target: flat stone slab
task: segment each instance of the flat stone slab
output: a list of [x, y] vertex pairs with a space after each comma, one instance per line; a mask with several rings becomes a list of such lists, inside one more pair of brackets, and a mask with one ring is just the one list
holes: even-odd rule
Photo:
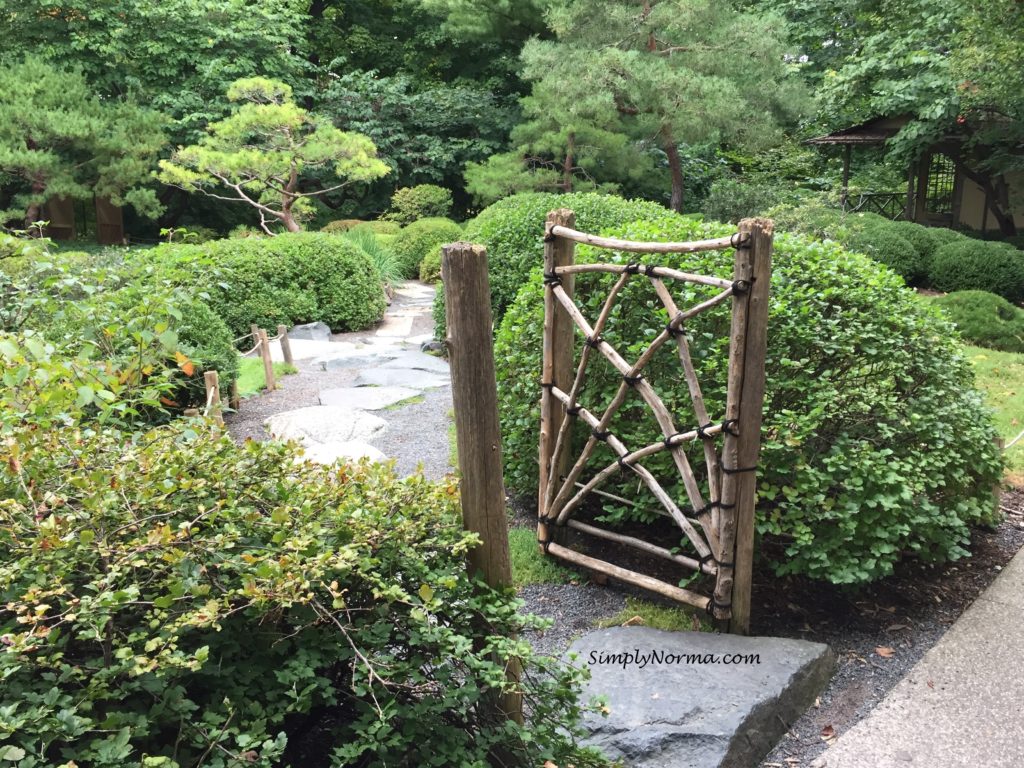
[[435, 356], [414, 350], [408, 350], [399, 353], [380, 367], [386, 369], [410, 369], [424, 371], [444, 376], [450, 376], [450, 365], [445, 361]]
[[[307, 360], [344, 351], [353, 348], [352, 344], [345, 342], [320, 341], [289, 338], [289, 346], [294, 360]], [[272, 361], [279, 362], [284, 360], [283, 353], [279, 341], [270, 343]]]
[[401, 351], [396, 349], [372, 348], [357, 348], [353, 347], [336, 353], [332, 352], [321, 356], [313, 362], [323, 371], [355, 368], [363, 368], [378, 365], [396, 359]]
[[365, 386], [363, 387], [345, 387], [322, 390], [319, 394], [320, 404], [326, 406], [339, 406], [371, 411], [384, 408], [420, 395], [420, 390], [403, 387], [381, 386]]
[[398, 337], [403, 338], [411, 335], [413, 322], [414, 318], [410, 316], [400, 317], [390, 314], [385, 316], [383, 321], [375, 332], [375, 335], [386, 337]]
[[300, 441], [308, 448], [313, 448], [317, 444], [345, 443], [353, 441], [366, 441], [383, 433], [388, 425], [383, 419], [360, 410], [338, 406], [310, 406], [273, 415], [264, 422], [266, 429], [273, 437], [284, 440], [294, 439]]
[[293, 326], [288, 332], [289, 339], [297, 339], [319, 341], [329, 341], [331, 334], [330, 328], [325, 323], [319, 322], [303, 324]]
[[427, 371], [404, 368], [385, 368], [381, 367], [362, 371], [355, 380], [356, 387], [374, 386], [379, 387], [401, 387], [414, 389], [420, 391], [432, 388], [438, 388], [450, 384], [450, 379]]
[[670, 632], [639, 626], [613, 628], [591, 632], [574, 642], [568, 652], [577, 654], [576, 663], [589, 667], [592, 677], [582, 693], [584, 702], [595, 696], [605, 696], [609, 715], [588, 714], [583, 721], [590, 734], [585, 743], [600, 748], [609, 758], [621, 760], [631, 768], [743, 768], [758, 764], [793, 722], [811, 705], [830, 679], [836, 658], [826, 645], [797, 640], [688, 632]]
[[379, 463], [387, 460], [387, 456], [377, 448], [362, 441], [349, 441], [338, 443], [318, 443], [304, 449], [303, 460], [321, 464], [332, 464], [339, 460], [346, 461], [357, 461], [366, 459], [373, 463]]

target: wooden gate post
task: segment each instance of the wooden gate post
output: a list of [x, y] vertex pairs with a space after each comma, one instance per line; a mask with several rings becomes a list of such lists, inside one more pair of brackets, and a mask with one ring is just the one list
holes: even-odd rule
[[[538, 499], [538, 540], [543, 551], [545, 542], [551, 542], [551, 532], [547, 523], [553, 489], [549, 487], [548, 478], [553, 466], [556, 480], [568, 473], [570, 441], [564, 440], [560, 456], [554, 455], [559, 427], [565, 416], [565, 406], [551, 394], [549, 384], [569, 392], [573, 379], [573, 346], [574, 324], [553, 295], [555, 268], [574, 264], [575, 243], [569, 239], [555, 237], [551, 230], [556, 226], [575, 228], [575, 216], [573, 210], [559, 209], [548, 213], [545, 229], [544, 271], [547, 284], [544, 303], [545, 313], [543, 336], [543, 348]], [[570, 299], [574, 296], [574, 276], [566, 275], [560, 278], [560, 285]]]
[[287, 334], [287, 326], [283, 325], [278, 325], [277, 330], [280, 342], [284, 362], [290, 365], [294, 364], [294, 361], [290, 347], [290, 341]]
[[221, 401], [219, 381], [219, 373], [215, 370], [204, 371], [204, 382], [206, 394], [206, 406], [204, 410], [204, 415], [213, 417], [219, 424], [223, 425], [223, 417], [221, 411]]
[[[481, 246], [460, 242], [443, 247], [441, 269], [446, 302], [447, 344], [450, 361], [459, 468], [461, 475], [460, 494], [464, 528], [480, 535], [482, 543], [467, 554], [470, 575], [480, 573], [488, 586], [504, 589], [512, 584], [511, 574], [495, 367], [493, 354], [492, 321], [486, 250]], [[519, 693], [502, 695], [498, 707], [510, 718], [522, 723], [522, 699]], [[520, 669], [514, 664], [508, 667], [508, 678], [514, 685], [520, 678]]]
[[258, 336], [257, 340], [260, 347], [260, 353], [263, 363], [265, 378], [265, 383], [267, 391], [273, 391], [276, 387], [271, 352], [267, 332], [262, 329], [258, 329]]
[[[749, 248], [752, 279], [747, 309], [741, 389], [739, 395], [740, 406], [735, 468], [743, 469], [756, 467], [759, 457], [765, 382], [765, 365], [774, 222], [766, 219], [745, 219], [740, 223], [739, 232], [749, 234]], [[731, 617], [728, 631], [739, 634], [748, 634], [751, 609], [751, 591], [755, 530], [756, 471], [743, 471], [735, 475], [735, 515], [736, 527]]]

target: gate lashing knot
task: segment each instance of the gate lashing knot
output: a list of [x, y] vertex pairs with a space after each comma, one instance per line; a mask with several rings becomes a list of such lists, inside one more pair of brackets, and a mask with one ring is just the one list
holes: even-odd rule
[[560, 286], [562, 283], [562, 277], [556, 273], [544, 273], [544, 285], [549, 286]]
[[719, 603], [713, 596], [709, 601], [707, 608], [707, 612], [714, 617], [716, 610], [731, 610], [731, 602], [727, 603]]
[[649, 277], [652, 278], [657, 276], [656, 270], [658, 269], [657, 265], [649, 264], [644, 267], [644, 274]]
[[699, 439], [704, 440], [713, 440], [715, 435], [708, 435], [707, 430], [715, 425], [711, 422], [705, 424], [697, 426], [697, 435]]
[[552, 390], [555, 385], [551, 382], [545, 382], [540, 382], [540, 388], [548, 390]]
[[730, 435], [734, 437], [740, 437], [739, 432], [734, 427], [739, 423], [737, 419], [728, 419], [722, 422], [722, 432]]
[[547, 555], [551, 541], [550, 539], [542, 539], [538, 538], [537, 541], [541, 546], [545, 555], [546, 553]]
[[716, 563], [715, 558], [713, 553], [709, 552], [709, 553], [701, 557], [698, 562], [698, 570], [703, 571], [705, 565], [709, 563]]
[[663, 443], [666, 449], [670, 450], [678, 445], [672, 441], [686, 433], [677, 432], [664, 438]]
[[639, 274], [642, 267], [642, 265], [638, 263], [630, 263], [625, 266], [624, 270], [624, 274], [635, 275]]
[[733, 295], [740, 296], [749, 293], [753, 281], [751, 280], [740, 279], [733, 282], [731, 287]]
[[735, 232], [730, 239], [730, 245], [735, 249], [746, 247], [749, 247], [751, 237], [749, 233], [743, 232]]
[[668, 322], [665, 327], [665, 331], [673, 338], [683, 335], [685, 335], [685, 331], [683, 330], [682, 325], [677, 316]]
[[724, 474], [738, 474], [750, 472], [754, 472], [758, 469], [757, 465], [745, 467], [730, 468], [722, 465], [721, 469]]
[[625, 461], [625, 457], [620, 456], [617, 460], [620, 470], [624, 472], [628, 469], [631, 469], [632, 467], [629, 463]]
[[592, 429], [591, 432], [593, 437], [599, 441], [606, 442], [611, 434], [611, 432], [606, 430], [604, 431], [599, 431], [596, 429]]
[[597, 335], [586, 337], [584, 344], [591, 349], [598, 349], [603, 342], [603, 339]]
[[577, 417], [581, 411], [582, 407], [579, 403], [577, 403], [566, 408], [566, 414], [571, 417]]
[[623, 375], [623, 380], [628, 386], [632, 387], [636, 387], [643, 379], [643, 374], [638, 374], [634, 376]]

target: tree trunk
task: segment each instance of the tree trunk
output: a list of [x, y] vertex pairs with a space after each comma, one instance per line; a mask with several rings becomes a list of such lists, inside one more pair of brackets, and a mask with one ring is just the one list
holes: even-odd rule
[[664, 148], [668, 158], [671, 177], [671, 188], [670, 209], [678, 213], [682, 213], [684, 185], [684, 181], [681, 158], [678, 147], [669, 130], [665, 129], [664, 134]]
[[[37, 222], [43, 219], [43, 203], [33, 202], [26, 209], [24, 226], [26, 231], [30, 232], [34, 236], [41, 236], [41, 231], [32, 226]], [[33, 179], [31, 187], [33, 195], [42, 196], [46, 188], [43, 178], [38, 176]]]
[[985, 191], [989, 209], [996, 220], [1001, 232], [1004, 236], [1011, 237], [1018, 233], [1012, 213], [1005, 212], [999, 205], [999, 197], [991, 176], [986, 173], [975, 171], [960, 163], [960, 168], [966, 178], [978, 185]]
[[573, 176], [574, 158], [575, 134], [571, 132], [568, 135], [568, 141], [565, 159], [563, 165], [563, 183], [562, 181], [563, 192], [567, 194], [573, 192]]

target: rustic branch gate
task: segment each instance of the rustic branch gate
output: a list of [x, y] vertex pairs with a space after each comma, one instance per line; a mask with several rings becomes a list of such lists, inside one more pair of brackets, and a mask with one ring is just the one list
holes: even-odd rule
[[[545, 280], [538, 539], [545, 553], [707, 611], [720, 621], [729, 620], [731, 631], [745, 633], [749, 626], [754, 527], [755, 467], [759, 452], [764, 383], [768, 292], [771, 272], [772, 222], [764, 220], [745, 220], [734, 235], [720, 239], [682, 243], [643, 243], [598, 237], [576, 231], [574, 213], [564, 209], [550, 213], [546, 224], [544, 262]], [[571, 518], [585, 497], [618, 471], [633, 471], [665, 508], [699, 555], [689, 557], [634, 537], [602, 529]], [[683, 325], [696, 315], [731, 299], [732, 311], [725, 416], [718, 424], [712, 421], [706, 409]], [[627, 362], [602, 336], [618, 294], [635, 275], [648, 278], [671, 320], [633, 364]], [[709, 597], [582, 554], [551, 538], [560, 525], [615, 542], [716, 577], [713, 596]], [[735, 249], [733, 280], [708, 277], [659, 266], [634, 264], [574, 264], [576, 242], [613, 250], [650, 254]], [[662, 344], [675, 340], [697, 427], [678, 432], [671, 413], [642, 373]], [[608, 426], [633, 389], [652, 412], [665, 439], [640, 448], [626, 447]], [[602, 414], [581, 405], [578, 400], [592, 352], [601, 353], [623, 377], [615, 395]], [[591, 325], [574, 302], [574, 274], [598, 272], [619, 275], [595, 323]], [[665, 450], [669, 451], [684, 484], [689, 504], [685, 513], [640, 460]], [[681, 311], [665, 284], [665, 278], [721, 289], [713, 298]], [[577, 483], [599, 441], [607, 444], [619, 457], [583, 484]], [[681, 446], [701, 439], [707, 468], [707, 500]], [[583, 420], [592, 431], [578, 459], [570, 466], [569, 451], [574, 420]], [[574, 329], [583, 333], [585, 343], [574, 371]], [[723, 444], [720, 456], [715, 441], [721, 435]]]

